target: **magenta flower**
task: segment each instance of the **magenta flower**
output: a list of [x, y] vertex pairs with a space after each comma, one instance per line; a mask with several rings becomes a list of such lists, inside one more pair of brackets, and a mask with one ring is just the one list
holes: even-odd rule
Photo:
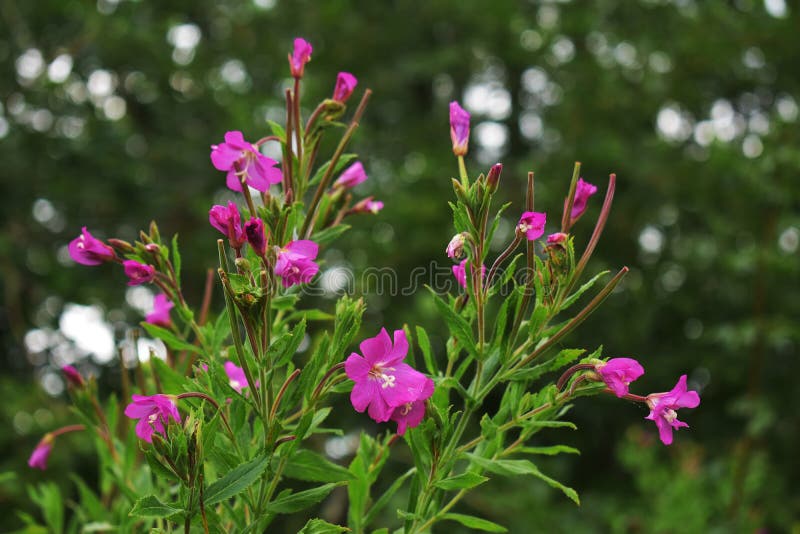
[[301, 38], [295, 38], [294, 43], [293, 52], [289, 56], [290, 69], [292, 77], [299, 79], [303, 77], [305, 64], [310, 60], [313, 49], [310, 43]]
[[[462, 288], [466, 289], [467, 285], [466, 272], [467, 259], [463, 259], [458, 265], [453, 265], [452, 268], [453, 273], [457, 281]], [[486, 269], [483, 264], [481, 267], [481, 277], [485, 278], [486, 273]]]
[[345, 169], [334, 183], [334, 187], [351, 188], [367, 180], [367, 176], [361, 162], [356, 162]]
[[422, 392], [419, 398], [412, 402], [406, 403], [394, 409], [390, 418], [398, 424], [397, 435], [404, 435], [407, 428], [413, 428], [419, 425], [423, 419], [425, 414], [425, 401], [432, 396], [434, 389], [434, 381], [426, 377]]
[[348, 377], [355, 382], [350, 397], [354, 409], [359, 412], [368, 411], [369, 416], [377, 422], [384, 422], [390, 419], [395, 409], [420, 399], [427, 386], [428, 377], [402, 362], [408, 351], [408, 342], [403, 330], [394, 331], [394, 345], [384, 327], [376, 337], [364, 340], [360, 345], [363, 357], [357, 353], [352, 353], [345, 362], [345, 370]]
[[159, 326], [167, 327], [171, 324], [170, 311], [174, 306], [174, 305], [165, 294], [159, 294], [154, 297], [153, 310], [145, 316], [145, 322]]
[[446, 248], [446, 253], [449, 258], [454, 259], [458, 259], [462, 257], [464, 253], [465, 235], [466, 233], [462, 232], [455, 235], [448, 244]]
[[260, 256], [263, 257], [265, 253], [267, 244], [263, 220], [259, 218], [251, 218], [244, 226], [245, 233], [247, 237], [248, 242], [256, 253]]
[[71, 257], [74, 261], [80, 264], [92, 266], [116, 259], [116, 255], [112, 247], [106, 244], [102, 241], [93, 237], [89, 232], [86, 227], [82, 227], [82, 234], [70, 242], [68, 246], [68, 250]]
[[262, 192], [268, 191], [270, 185], [281, 182], [282, 178], [282, 171], [275, 167], [276, 161], [263, 155], [256, 146], [244, 140], [242, 133], [238, 131], [229, 131], [224, 135], [225, 143], [211, 146], [211, 161], [216, 169], [227, 172], [226, 184], [231, 190], [242, 192], [241, 178], [244, 177], [248, 185]]
[[623, 397], [628, 394], [628, 385], [644, 374], [644, 370], [638, 361], [628, 358], [613, 358], [605, 362], [601, 362], [595, 365], [595, 370], [610, 389], [614, 392], [617, 397]]
[[283, 286], [287, 288], [293, 285], [310, 282], [313, 277], [319, 270], [319, 266], [313, 261], [316, 257], [318, 253], [318, 245], [310, 240], [300, 240], [291, 242], [278, 251], [277, 259], [274, 270], [275, 274], [281, 277]]
[[124, 413], [128, 418], [139, 419], [135, 429], [138, 437], [143, 440], [152, 443], [152, 433], [165, 433], [165, 427], [171, 419], [180, 424], [181, 418], [176, 405], [172, 396], [160, 394], [149, 396], [138, 395], [134, 394], [132, 398], [133, 402], [126, 406]]
[[450, 102], [450, 129], [453, 152], [456, 156], [462, 156], [466, 155], [468, 148], [470, 128], [470, 114], [459, 105], [457, 101]]
[[48, 458], [51, 452], [54, 439], [52, 435], [47, 433], [40, 441], [32, 452], [31, 456], [29, 458], [28, 463], [29, 467], [42, 470], [46, 470]]
[[345, 103], [349, 99], [357, 84], [357, 78], [348, 72], [340, 72], [337, 77], [337, 79], [333, 94], [332, 99], [341, 103]]
[[155, 270], [152, 266], [133, 260], [125, 260], [123, 264], [125, 274], [129, 277], [128, 285], [133, 286], [151, 282], [155, 277]]
[[73, 386], [78, 388], [82, 388], [85, 384], [84, 379], [78, 370], [74, 367], [70, 365], [66, 365], [61, 368], [62, 373], [69, 384]]
[[240, 249], [245, 240], [244, 231], [242, 227], [238, 206], [233, 202], [229, 201], [227, 207], [219, 205], [214, 205], [209, 211], [209, 220], [210, 224], [228, 238], [231, 247], [235, 249]]
[[597, 192], [597, 187], [579, 178], [577, 184], [570, 217], [572, 224], [583, 214], [587, 207], [589, 197], [593, 195]]
[[517, 226], [517, 230], [518, 234], [524, 233], [529, 241], [532, 241], [537, 239], [543, 235], [546, 222], [546, 213], [525, 211], [522, 215]]
[[243, 389], [249, 388], [249, 384], [242, 368], [227, 360], [224, 365], [224, 370], [228, 377], [230, 386], [241, 395]]
[[661, 441], [666, 445], [671, 445], [673, 438], [673, 429], [677, 430], [682, 427], [688, 427], [687, 423], [677, 420], [676, 410], [680, 408], [696, 408], [700, 403], [699, 394], [695, 391], [687, 391], [687, 375], [682, 375], [675, 386], [670, 392], [649, 394], [646, 398], [646, 402], [651, 411], [646, 419], [654, 421], [658, 428]]

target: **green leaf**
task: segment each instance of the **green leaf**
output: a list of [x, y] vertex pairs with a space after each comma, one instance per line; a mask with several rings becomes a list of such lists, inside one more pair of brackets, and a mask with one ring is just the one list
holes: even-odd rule
[[517, 450], [521, 453], [535, 454], [552, 456], [563, 453], [574, 454], [580, 455], [580, 451], [576, 448], [564, 445], [553, 445], [555, 446], [535, 447], [524, 447]]
[[142, 322], [141, 325], [150, 336], [160, 339], [171, 349], [180, 351], [184, 350], [200, 354], [202, 353], [202, 349], [177, 337], [174, 333], [162, 327], [150, 323]]
[[506, 528], [493, 522], [473, 516], [463, 514], [451, 513], [447, 513], [442, 516], [442, 520], [450, 520], [458, 522], [467, 527], [473, 529], [490, 532], [507, 532]]
[[302, 319], [294, 328], [291, 333], [287, 333], [278, 338], [268, 349], [269, 358], [273, 363], [273, 367], [280, 368], [290, 362], [304, 338], [306, 329], [306, 320]]
[[158, 498], [152, 495], [148, 495], [138, 500], [129, 513], [130, 516], [139, 517], [145, 517], [164, 518], [172, 516], [182, 512], [183, 510], [161, 502]]
[[430, 341], [426, 332], [422, 327], [416, 325], [417, 342], [422, 352], [426, 367], [427, 370], [430, 375], [436, 375], [437, 370], [436, 369], [435, 360], [432, 351]]
[[597, 274], [566, 299], [564, 301], [561, 305], [560, 310], [562, 311], [568, 308], [573, 304], [579, 299], [581, 295], [594, 285], [599, 279], [610, 272], [606, 270], [601, 272]]
[[284, 128], [280, 124], [275, 121], [269, 119], [266, 121], [271, 130], [273, 135], [279, 138], [282, 143], [285, 143], [286, 139], [286, 133]]
[[377, 515], [389, 502], [392, 497], [399, 489], [408, 477], [414, 474], [417, 469], [412, 468], [394, 481], [391, 485], [372, 506], [364, 518], [363, 526], [367, 526], [374, 520]]
[[315, 242], [321, 245], [329, 244], [338, 238], [338, 237], [351, 228], [351, 226], [346, 224], [339, 224], [339, 225], [321, 230], [313, 234], [311, 239]]
[[471, 462], [489, 471], [497, 474], [506, 476], [519, 475], [531, 475], [541, 479], [552, 487], [560, 490], [569, 498], [577, 504], [581, 504], [576, 491], [545, 475], [539, 471], [538, 467], [528, 460], [506, 460], [488, 459], [472, 454], [467, 454]]
[[283, 514], [294, 513], [309, 507], [317, 503], [326, 497], [334, 488], [345, 484], [345, 482], [336, 482], [327, 484], [314, 488], [296, 493], [281, 496], [266, 505], [266, 512]]
[[475, 356], [477, 352], [476, 346], [473, 337], [472, 329], [469, 324], [463, 317], [458, 314], [441, 298], [437, 294], [430, 286], [426, 286], [433, 296], [435, 305], [448, 327], [451, 333], [458, 341], [471, 355]]
[[297, 534], [336, 534], [349, 531], [351, 529], [329, 523], [321, 519], [310, 519], [305, 525]]
[[150, 362], [154, 371], [157, 375], [162, 386], [166, 392], [173, 393], [184, 391], [184, 385], [188, 384], [189, 381], [186, 376], [173, 370], [166, 362], [158, 358], [152, 358]]
[[240, 465], [216, 481], [205, 489], [205, 504], [210, 505], [218, 503], [236, 495], [247, 488], [257, 480], [269, 464], [269, 460], [268, 456], [260, 456], [246, 463]]
[[179, 251], [178, 242], [178, 234], [175, 234], [172, 239], [172, 261], [176, 279], [179, 288], [181, 284], [181, 256]]
[[547, 361], [527, 369], [523, 369], [516, 372], [509, 378], [514, 381], [531, 381], [536, 379], [548, 372], [562, 368], [580, 357], [586, 351], [582, 349], [563, 349], [553, 358]]
[[28, 489], [29, 496], [40, 508], [45, 521], [51, 532], [62, 532], [64, 521], [64, 503], [58, 486], [54, 483], [50, 482], [46, 482], [38, 485], [35, 489], [30, 487]]
[[352, 479], [353, 475], [344, 467], [329, 461], [319, 454], [306, 449], [301, 449], [292, 454], [287, 463], [285, 469], [285, 475], [290, 478], [301, 480], [317, 482], [338, 482]]
[[446, 491], [461, 489], [467, 489], [475, 487], [489, 480], [489, 478], [473, 472], [466, 472], [459, 475], [446, 478], [435, 483], [435, 486]]

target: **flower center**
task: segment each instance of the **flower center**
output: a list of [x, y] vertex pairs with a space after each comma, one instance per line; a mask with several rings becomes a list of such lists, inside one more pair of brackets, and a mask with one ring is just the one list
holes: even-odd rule
[[667, 409], [666, 411], [665, 409], [663, 416], [666, 421], [671, 424], [672, 423], [677, 419], [677, 414], [675, 410], [671, 409]]
[[385, 389], [388, 388], [392, 388], [396, 386], [396, 378], [393, 374], [388, 374], [384, 371], [393, 371], [396, 369], [392, 367], [388, 367], [384, 368], [379, 364], [372, 367], [369, 372], [369, 376], [374, 379], [382, 382], [381, 387]]
[[237, 391], [241, 389], [241, 385], [239, 381], [232, 379], [230, 379], [229, 382], [230, 386]]
[[401, 415], [404, 416], [408, 415], [412, 408], [412, 402], [411, 404], [410, 402], [403, 405], [400, 410]]
[[153, 425], [154, 424], [157, 422], [158, 418], [158, 413], [153, 413], [149, 415], [147, 419], [149, 424]]

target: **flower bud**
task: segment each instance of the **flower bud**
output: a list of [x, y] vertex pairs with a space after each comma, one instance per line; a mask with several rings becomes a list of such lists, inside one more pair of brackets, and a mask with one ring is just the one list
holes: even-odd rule
[[564, 248], [565, 247], [569, 237], [567, 233], [558, 232], [548, 235], [546, 242], [548, 246]]
[[116, 260], [116, 256], [113, 248], [92, 236], [89, 232], [86, 227], [82, 227], [82, 234], [70, 242], [68, 248], [71, 258], [76, 262], [85, 265], [93, 266], [106, 262]]
[[463, 257], [464, 253], [464, 247], [465, 239], [467, 234], [463, 232], [454, 236], [449, 243], [446, 248], [446, 253], [449, 258], [454, 259], [459, 259]]
[[310, 43], [301, 38], [295, 38], [294, 43], [293, 51], [289, 56], [290, 71], [293, 78], [298, 79], [303, 78], [305, 64], [310, 60], [313, 49]]
[[340, 72], [337, 77], [337, 79], [333, 94], [332, 99], [343, 104], [349, 99], [357, 84], [357, 78], [348, 72]]
[[152, 266], [133, 260], [125, 260], [123, 264], [125, 274], [129, 277], [128, 285], [131, 286], [139, 285], [150, 282], [155, 278], [155, 270]]
[[29, 467], [45, 470], [47, 461], [52, 449], [54, 438], [52, 434], [47, 433], [40, 441], [32, 453], [28, 461]]
[[597, 187], [590, 183], [586, 182], [581, 178], [579, 178], [576, 187], [570, 218], [571, 224], [574, 224], [581, 216], [585, 211], [587, 207], [589, 197], [593, 195], [597, 192]]
[[129, 242], [119, 239], [113, 238], [107, 239], [107, 243], [115, 249], [124, 254], [133, 253], [135, 252], [135, 248]]
[[85, 382], [82, 376], [78, 370], [74, 367], [70, 365], [66, 365], [62, 367], [62, 373], [67, 381], [69, 385], [78, 388], [82, 388], [85, 386]]
[[229, 201], [227, 206], [215, 205], [209, 210], [209, 220], [210, 224], [228, 238], [230, 245], [235, 249], [240, 249], [245, 241], [245, 236], [241, 225], [240, 214], [237, 206], [234, 202]]
[[258, 256], [263, 257], [265, 253], [267, 245], [263, 221], [259, 218], [251, 218], [245, 225], [244, 229], [248, 242]]
[[453, 152], [455, 156], [463, 156], [467, 154], [468, 148], [470, 128], [470, 114], [463, 109], [456, 101], [450, 102], [450, 129]]
[[334, 183], [334, 188], [340, 187], [341, 188], [351, 188], [363, 182], [368, 178], [363, 167], [362, 163], [357, 161], [346, 169], [345, 169]]
[[489, 193], [493, 193], [498, 189], [499, 181], [503, 166], [501, 163], [496, 163], [490, 170], [486, 178], [487, 188]]

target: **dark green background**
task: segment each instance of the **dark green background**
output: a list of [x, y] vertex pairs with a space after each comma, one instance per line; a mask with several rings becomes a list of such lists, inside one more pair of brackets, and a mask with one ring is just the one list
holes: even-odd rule
[[[124, 278], [117, 268], [80, 268], [59, 263], [57, 252], [86, 225], [100, 236], [131, 239], [154, 218], [165, 234], [180, 233], [188, 295], [197, 303], [206, 268], [214, 265], [216, 233], [207, 223], [207, 210], [224, 188], [224, 176], [209, 165], [209, 146], [234, 128], [253, 140], [267, 133], [264, 116], [280, 119], [291, 39], [302, 35], [315, 46], [306, 74], [305, 107], [330, 94], [337, 70], [348, 70], [375, 93], [354, 144], [371, 178], [357, 192], [381, 198], [387, 206], [378, 218], [365, 217], [324, 256], [329, 265], [395, 267], [403, 280], [414, 267], [447, 261], [442, 252], [452, 232], [449, 216], [450, 178], [457, 172], [448, 137], [447, 104], [473, 85], [490, 84], [510, 97], [509, 115], [500, 117], [491, 100], [479, 99], [468, 166], [474, 174], [498, 160], [505, 163], [500, 196], [516, 203], [509, 212], [509, 225], [520, 211], [526, 171], [537, 172], [537, 207], [556, 221], [574, 160], [583, 161], [583, 177], [603, 189], [609, 172], [619, 175], [615, 207], [590, 270], [630, 266], [624, 287], [565, 344], [590, 348], [603, 343], [607, 355], [638, 357], [648, 372], [633, 388], [640, 393], [668, 390], [683, 372], [703, 398], [670, 449], [661, 446], [644, 410], [612, 398], [579, 400], [572, 416], [580, 431], [558, 431], [547, 438], [581, 448], [582, 456], [541, 463], [544, 469], [580, 491], [583, 503], [579, 509], [536, 480], [497, 481], [463, 502], [463, 511], [482, 514], [522, 532], [668, 532], [786, 531], [799, 528], [798, 415], [796, 408], [799, 294], [800, 154], [797, 103], [800, 96], [800, 9], [777, 0], [701, 1], [492, 2], [260, 1], [93, 2], [56, 0], [27, 2], [0, 1], [0, 218], [0, 342], [2, 346], [0, 472], [15, 471], [21, 481], [61, 480], [68, 489], [67, 471], [78, 468], [92, 478], [93, 456], [77, 436], [59, 443], [46, 474], [29, 470], [24, 461], [42, 433], [71, 420], [62, 398], [52, 399], [35, 384], [53, 361], [51, 353], [29, 355], [22, 340], [29, 329], [55, 327], [64, 303], [101, 304], [107, 311], [121, 310], [131, 325], [141, 318], [124, 304]], [[380, 325], [424, 324], [441, 345], [443, 332], [424, 291], [410, 296], [366, 295], [369, 308], [363, 336], [372, 336]], [[111, 72], [127, 112], [119, 121], [105, 118], [101, 101], [75, 101], [68, 94], [98, 68]], [[23, 78], [17, 58], [38, 49], [46, 67], [61, 53], [75, 60], [67, 82]], [[184, 22], [196, 25], [202, 36], [188, 65], [175, 64], [168, 29]], [[494, 118], [507, 129], [507, 141], [496, 155], [481, 147], [477, 124]], [[32, 510], [17, 480], [0, 485], [1, 508]], [[601, 201], [597, 197], [576, 230], [578, 247], [587, 240]], [[238, 60], [247, 73], [240, 83], [227, 83], [220, 72], [229, 60]], [[41, 223], [33, 216], [36, 199], [46, 199], [55, 211]], [[541, 119], [541, 136], [524, 136], [520, 120], [530, 129], [533, 113]], [[21, 525], [11, 513], [2, 515], [0, 530]], [[661, 236], [660, 252], [642, 246]]]

